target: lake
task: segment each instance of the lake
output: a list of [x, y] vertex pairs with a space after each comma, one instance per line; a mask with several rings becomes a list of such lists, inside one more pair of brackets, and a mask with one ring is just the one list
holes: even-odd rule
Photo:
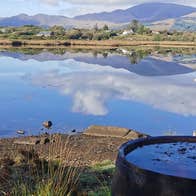
[[46, 120], [51, 120], [54, 124], [52, 132], [58, 132], [67, 133], [74, 129], [81, 131], [85, 128], [91, 125], [107, 125], [125, 127], [130, 128], [153, 135], [191, 135], [196, 128], [196, 54], [194, 49], [163, 49], [159, 48], [154, 49], [150, 48], [143, 49], [137, 48], [89, 49], [14, 49], [7, 50], [5, 49], [0, 49], [0, 128], [0, 137], [9, 137], [16, 136], [16, 130], [20, 129], [26, 130], [28, 134], [37, 134], [43, 132], [42, 127], [42, 122]]

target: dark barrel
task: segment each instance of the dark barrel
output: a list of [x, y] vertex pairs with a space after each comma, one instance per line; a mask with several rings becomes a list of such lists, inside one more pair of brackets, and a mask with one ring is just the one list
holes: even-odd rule
[[129, 142], [121, 146], [116, 163], [116, 172], [112, 184], [112, 195], [115, 196], [196, 196], [196, 180], [194, 179], [173, 176], [169, 175], [165, 175], [165, 174], [143, 169], [138, 167], [126, 159], [126, 155], [135, 150], [136, 148], [148, 145], [155, 144], [160, 144], [180, 142], [187, 142], [196, 143], [196, 137], [182, 136], [168, 136], [164, 137], [152, 137], [144, 138], [132, 141]]

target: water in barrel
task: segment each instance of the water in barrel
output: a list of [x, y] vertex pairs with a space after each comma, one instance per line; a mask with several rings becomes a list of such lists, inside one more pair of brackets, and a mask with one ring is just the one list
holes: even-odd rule
[[156, 144], [143, 146], [137, 148], [126, 156], [126, 159], [131, 163], [135, 165], [140, 168], [156, 172], [163, 174], [174, 176], [188, 178], [192, 179], [196, 179], [196, 143], [180, 142], [175, 142], [177, 143]]

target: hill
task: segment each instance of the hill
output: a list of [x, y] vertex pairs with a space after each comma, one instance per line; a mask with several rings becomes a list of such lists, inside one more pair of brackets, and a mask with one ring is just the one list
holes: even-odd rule
[[153, 30], [169, 30], [186, 31], [190, 31], [195, 32], [196, 30], [196, 12], [192, 12], [194, 13], [177, 18], [173, 19], [169, 19], [160, 21], [158, 21], [151, 23], [147, 24], [147, 26]]
[[106, 12], [76, 16], [75, 19], [80, 20], [91, 20], [104, 21], [108, 21], [114, 23], [125, 23], [129, 22], [134, 19], [138, 20], [141, 22], [151, 22], [163, 20], [168, 19], [177, 18], [186, 15], [190, 14], [196, 11], [196, 8], [192, 7], [174, 4], [168, 3], [143, 3], [145, 4], [138, 5], [125, 10], [116, 10], [112, 12]]
[[0, 26], [9, 26], [18, 27], [26, 25], [33, 25], [45, 27], [51, 27], [55, 25], [64, 26], [62, 27], [69, 28], [92, 28], [96, 23], [99, 27], [103, 27], [106, 23], [109, 27], [114, 28], [119, 25], [113, 23], [101, 21], [88, 21], [78, 20], [71, 18], [70, 18], [63, 16], [53, 15], [39, 14], [32, 16], [30, 16], [26, 14], [21, 14], [19, 15], [18, 15], [10, 17], [0, 18]]
[[126, 27], [128, 23], [134, 19], [138, 20], [148, 26], [154, 30], [172, 30], [174, 29], [182, 31], [196, 31], [196, 8], [192, 7], [174, 4], [168, 3], [143, 3], [145, 4], [138, 5], [125, 10], [116, 10], [112, 12], [106, 12], [91, 14], [82, 15], [71, 18], [63, 16], [55, 15], [38, 14], [33, 16], [30, 16], [26, 14], [22, 14], [10, 17], [0, 18], [0, 26], [10, 26], [17, 27], [27, 25], [33, 25], [45, 27], [50, 27], [55, 25], [62, 26], [66, 28], [93, 28], [97, 23], [98, 27], [103, 27], [106, 23], [110, 28], [117, 29]]

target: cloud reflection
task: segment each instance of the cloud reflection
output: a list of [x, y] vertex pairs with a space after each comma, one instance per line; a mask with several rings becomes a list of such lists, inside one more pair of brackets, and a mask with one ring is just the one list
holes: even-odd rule
[[46, 86], [55, 88], [63, 94], [68, 95], [73, 97], [73, 104], [72, 108], [73, 112], [77, 112], [92, 115], [105, 115], [109, 112], [106, 103], [113, 99], [133, 101], [149, 105], [157, 109], [158, 109], [186, 116], [192, 115], [196, 116], [196, 84], [194, 81], [196, 73], [192, 73], [188, 74], [171, 76], [153, 77], [148, 77], [142, 76], [119, 69], [115, 69], [111, 67], [105, 67], [97, 65], [84, 64], [78, 63], [73, 61], [74, 65], [74, 72], [62, 72], [62, 67], [55, 71], [51, 71], [33, 75], [31, 75], [31, 79], [34, 84], [41, 86]]

